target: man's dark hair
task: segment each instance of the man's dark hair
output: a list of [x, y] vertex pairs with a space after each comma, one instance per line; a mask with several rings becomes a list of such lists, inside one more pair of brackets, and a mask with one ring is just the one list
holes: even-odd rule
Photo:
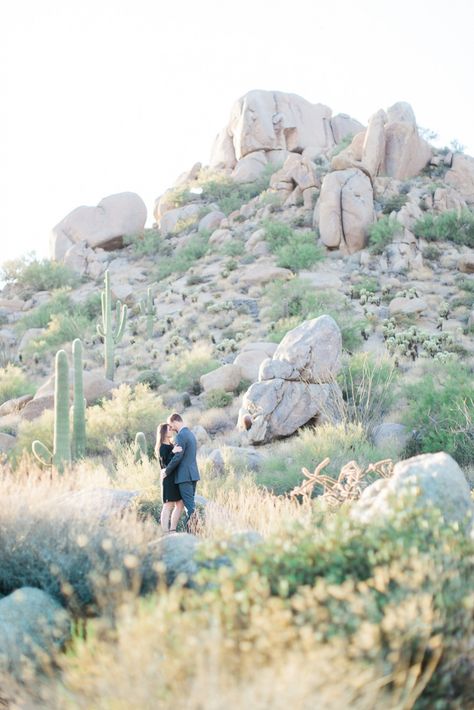
[[183, 422], [181, 415], [175, 412], [176, 413], [171, 414], [168, 419], [169, 422]]

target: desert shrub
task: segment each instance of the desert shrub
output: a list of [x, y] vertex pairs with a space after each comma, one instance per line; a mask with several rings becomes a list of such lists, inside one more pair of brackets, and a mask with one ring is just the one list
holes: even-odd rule
[[35, 390], [34, 385], [29, 381], [25, 372], [18, 366], [11, 364], [7, 364], [6, 367], [0, 368], [0, 405], [9, 400], [26, 394], [32, 394]]
[[208, 245], [209, 233], [202, 231], [192, 236], [185, 245], [177, 248], [170, 256], [161, 258], [154, 272], [154, 278], [158, 281], [163, 279], [175, 273], [179, 274], [184, 273], [208, 252]]
[[467, 209], [463, 209], [460, 213], [454, 210], [444, 212], [438, 215], [428, 213], [415, 223], [414, 232], [417, 237], [421, 237], [428, 241], [448, 240], [460, 245], [464, 245], [470, 247], [474, 247], [474, 213]]
[[16, 443], [9, 456], [10, 461], [16, 466], [19, 462], [24, 454], [31, 455], [33, 441], [37, 439], [41, 441], [52, 451], [53, 449], [53, 410], [46, 410], [38, 417], [30, 421], [22, 419], [18, 427]]
[[350, 133], [345, 136], [342, 139], [334, 148], [331, 153], [330, 157], [332, 158], [339, 154], [342, 151], [349, 147], [352, 142], [354, 134]]
[[221, 389], [210, 390], [210, 391], [206, 393], [206, 404], [208, 408], [223, 408], [229, 405], [233, 398], [233, 394]]
[[404, 389], [407, 399], [407, 406], [403, 412], [404, 423], [413, 430], [413, 435], [408, 445], [407, 455], [444, 451], [452, 455], [460, 465], [467, 465], [474, 461], [474, 380], [472, 368], [457, 361], [443, 363], [433, 362], [426, 365], [422, 376], [417, 382], [405, 385]]
[[[115, 604], [123, 602], [125, 592], [154, 589], [157, 577], [152, 565], [152, 550], [147, 543], [156, 536], [156, 528], [137, 523], [134, 514], [105, 517], [101, 508], [91, 506], [88, 515], [74, 503], [74, 495], [81, 490], [81, 475], [77, 472], [60, 477], [46, 476], [31, 464], [26, 474], [13, 476], [1, 471], [2, 505], [0, 513], [0, 555], [2, 562], [0, 573], [0, 594], [6, 594], [22, 586], [38, 587], [53, 595], [77, 617], [105, 607], [112, 615]], [[98, 485], [97, 476], [88, 478], [85, 488]]]
[[193, 391], [200, 390], [199, 380], [201, 376], [215, 369], [219, 364], [213, 359], [210, 344], [199, 342], [193, 345], [191, 349], [169, 357], [164, 372], [170, 384], [179, 391]]
[[[473, 697], [468, 646], [473, 630], [471, 597], [473, 542], [442, 522], [436, 512], [399, 510], [392, 521], [369, 526], [351, 520], [345, 511], [329, 518], [315, 514], [312, 525], [292, 524], [262, 544], [249, 544], [242, 535], [202, 547], [200, 589], [165, 589], [145, 603], [126, 607], [119, 623], [109, 633], [99, 624], [93, 624], [87, 641], [77, 643], [73, 653], [64, 658], [59, 697], [66, 695], [72, 704], [84, 703], [89, 707], [144, 706], [166, 697], [166, 707], [174, 707], [182, 696], [192, 694], [196, 705], [207, 707], [210, 692], [216, 693], [223, 707], [250, 707], [262, 710], [271, 707], [407, 707], [429, 708], [470, 707]], [[189, 641], [194, 638], [204, 663], [189, 664]], [[300, 672], [305, 665], [319, 669], [317, 674]]]
[[[324, 473], [336, 479], [342, 466], [350, 460], [355, 460], [361, 467], [392, 456], [393, 452], [392, 446], [378, 448], [370, 443], [362, 425], [347, 423], [338, 425], [322, 425], [315, 427], [307, 427], [299, 431], [297, 435], [274, 447], [273, 452], [263, 459], [262, 469], [258, 474], [258, 483], [265, 486], [274, 493], [281, 495], [293, 489], [302, 480], [301, 467], [305, 467], [311, 471], [328, 456], [331, 460]], [[318, 494], [323, 491], [318, 488], [314, 491]]]
[[407, 200], [406, 194], [393, 195], [395, 196], [388, 197], [381, 202], [382, 208], [382, 214], [387, 215], [394, 211], [398, 211], [406, 204]]
[[316, 244], [315, 234], [312, 232], [305, 232], [303, 233], [295, 233], [291, 241], [277, 249], [276, 253], [278, 266], [291, 269], [295, 273], [302, 269], [310, 268], [316, 263], [323, 260], [325, 256], [323, 248]]
[[270, 284], [265, 290], [265, 301], [269, 304], [268, 315], [272, 321], [269, 339], [279, 343], [286, 333], [299, 325], [304, 321], [326, 314], [334, 318], [341, 330], [343, 347], [347, 352], [352, 352], [360, 347], [362, 340], [361, 332], [365, 325], [365, 321], [353, 316], [348, 307], [348, 300], [336, 292], [331, 293], [320, 291], [315, 291], [308, 282], [303, 279], [295, 278], [289, 281]]
[[83, 339], [85, 334], [91, 331], [91, 323], [82, 315], [73, 316], [63, 313], [59, 313], [51, 316], [48, 326], [43, 333], [33, 340], [29, 341], [25, 349], [24, 353], [28, 356], [34, 353], [41, 355], [55, 351], [61, 346], [66, 343], [71, 342], [76, 338]]
[[400, 233], [403, 229], [401, 224], [397, 221], [386, 216], [384, 216], [369, 227], [368, 234], [368, 247], [372, 254], [382, 254], [384, 250], [393, 240], [394, 236]]
[[451, 304], [453, 308], [460, 306], [465, 306], [471, 310], [474, 306], [474, 279], [470, 279], [467, 277], [458, 277], [456, 280], [456, 284], [461, 293], [461, 294], [452, 299]]
[[237, 183], [226, 176], [221, 177], [216, 175], [212, 176], [208, 179], [204, 178], [200, 183], [202, 190], [201, 198], [208, 201], [217, 203], [222, 211], [227, 215], [236, 210], [268, 188], [271, 175], [280, 167], [277, 165], [268, 164], [264, 169], [257, 180], [247, 183]]
[[294, 231], [289, 225], [283, 222], [278, 222], [269, 220], [265, 220], [262, 225], [265, 231], [265, 241], [267, 241], [272, 252], [276, 252], [280, 248], [285, 246], [294, 237]]
[[87, 296], [83, 303], [77, 304], [76, 309], [77, 315], [83, 316], [92, 323], [96, 324], [98, 318], [101, 314], [101, 291], [94, 291]]
[[87, 433], [87, 449], [90, 454], [101, 454], [110, 450], [114, 440], [124, 445], [133, 443], [137, 431], [143, 431], [148, 438], [154, 439], [156, 428], [159, 422], [166, 420], [167, 412], [160, 398], [155, 395], [145, 384], [138, 384], [133, 388], [129, 385], [123, 384], [118, 388], [113, 390], [111, 399], [103, 400], [101, 404], [90, 407], [86, 409]]
[[236, 239], [223, 245], [221, 250], [223, 255], [230, 257], [235, 257], [243, 255], [245, 252], [245, 245], [243, 241], [239, 239]]
[[154, 256], [158, 254], [163, 244], [163, 239], [158, 229], [153, 228], [151, 229], [144, 229], [142, 233], [134, 235], [128, 235], [124, 236], [124, 243], [128, 245], [132, 245], [133, 251], [136, 256]]
[[439, 259], [441, 255], [441, 251], [434, 245], [430, 244], [423, 248], [422, 253], [423, 258], [429, 261], [435, 261]]
[[27, 297], [38, 291], [48, 291], [66, 287], [75, 287], [80, 280], [77, 274], [63, 264], [59, 262], [46, 259], [38, 260], [33, 253], [18, 259], [4, 262], [0, 270], [0, 276], [3, 281], [15, 284], [19, 287], [23, 296]]
[[377, 278], [373, 277], [361, 277], [357, 282], [351, 285], [350, 290], [350, 294], [351, 298], [358, 299], [363, 291], [367, 293], [375, 294], [379, 290], [379, 286]]
[[277, 257], [278, 265], [290, 269], [295, 272], [304, 268], [309, 268], [324, 258], [324, 250], [316, 244], [316, 236], [314, 232], [309, 231], [301, 233], [293, 230], [288, 224], [281, 222], [267, 220], [263, 222], [263, 227], [265, 231], [265, 239], [269, 245], [270, 249]]
[[157, 390], [159, 386], [164, 383], [164, 379], [158, 370], [144, 370], [137, 375], [136, 379], [136, 383], [144, 384], [148, 386], [152, 390]]
[[21, 334], [30, 328], [46, 328], [54, 315], [63, 314], [72, 315], [76, 312], [76, 308], [71, 299], [68, 290], [60, 289], [52, 294], [51, 298], [46, 302], [40, 304], [30, 312], [20, 318], [16, 326]]
[[343, 397], [343, 412], [344, 420], [354, 423], [361, 424], [366, 432], [370, 433], [374, 426], [378, 425], [383, 419], [384, 414], [389, 410], [396, 396], [395, 387], [398, 372], [390, 358], [375, 358], [371, 353], [358, 353], [346, 359], [337, 380], [341, 388]]

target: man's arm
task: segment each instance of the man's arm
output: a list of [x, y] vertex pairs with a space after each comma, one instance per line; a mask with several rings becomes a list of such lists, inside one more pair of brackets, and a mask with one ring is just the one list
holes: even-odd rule
[[176, 444], [182, 447], [182, 451], [175, 453], [165, 469], [165, 476], [167, 476], [171, 473], [177, 468], [183, 457], [185, 452], [186, 448], [188, 442], [186, 437], [181, 437], [179, 433], [176, 439]]

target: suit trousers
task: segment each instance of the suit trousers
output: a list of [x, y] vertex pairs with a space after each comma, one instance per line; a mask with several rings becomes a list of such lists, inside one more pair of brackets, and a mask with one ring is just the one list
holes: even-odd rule
[[178, 484], [179, 489], [186, 511], [186, 525], [191, 517], [195, 510], [195, 493], [197, 481], [186, 481]]

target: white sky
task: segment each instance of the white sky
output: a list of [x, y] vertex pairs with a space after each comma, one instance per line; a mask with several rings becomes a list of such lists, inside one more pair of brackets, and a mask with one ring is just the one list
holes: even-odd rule
[[443, 145], [456, 138], [474, 155], [473, 43], [474, 7], [470, 0], [298, 0], [294, 3], [283, 0], [170, 0], [0, 0], [0, 263], [34, 249], [39, 256], [48, 256], [49, 230], [76, 206], [96, 203], [106, 195], [128, 190], [139, 193], [147, 204], [151, 225], [154, 200], [198, 159], [207, 164], [214, 136], [226, 124], [233, 101], [252, 89], [288, 91], [330, 106], [334, 113], [345, 112], [365, 123], [372, 113], [401, 99], [412, 103], [419, 125], [437, 131]]

